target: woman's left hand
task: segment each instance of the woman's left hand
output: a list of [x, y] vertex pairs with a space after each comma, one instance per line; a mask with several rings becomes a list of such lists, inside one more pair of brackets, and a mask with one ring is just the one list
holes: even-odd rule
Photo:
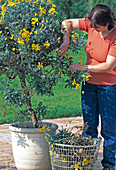
[[81, 71], [85, 71], [85, 66], [80, 64], [74, 63], [76, 64], [72, 64], [69, 68], [73, 74], [75, 72], [78, 70]]

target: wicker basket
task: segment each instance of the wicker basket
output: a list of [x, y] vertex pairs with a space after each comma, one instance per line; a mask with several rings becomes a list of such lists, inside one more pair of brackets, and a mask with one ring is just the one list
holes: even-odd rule
[[62, 144], [58, 144], [56, 143], [49, 147], [49, 149], [51, 160], [52, 170], [76, 170], [74, 169], [83, 170], [88, 170], [92, 169], [94, 170], [94, 165], [98, 155], [99, 147], [100, 149], [101, 138], [99, 138], [95, 140], [93, 145], [85, 146], [66, 145]]

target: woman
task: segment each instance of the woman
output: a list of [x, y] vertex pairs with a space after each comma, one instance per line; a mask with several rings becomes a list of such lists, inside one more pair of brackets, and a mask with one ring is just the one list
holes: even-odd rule
[[107, 5], [97, 4], [91, 11], [87, 18], [75, 19], [70, 19], [62, 21], [62, 25], [64, 32], [64, 40], [62, 44], [58, 50], [57, 48], [57, 53], [61, 55], [60, 59], [63, 57], [67, 50], [69, 43], [69, 36], [71, 30], [83, 30], [88, 32], [88, 40], [85, 49], [87, 56], [87, 60], [86, 65], [82, 65], [75, 63], [69, 67], [72, 73], [76, 72], [77, 70], [84, 71], [89, 71], [92, 77], [84, 84], [82, 84], [82, 91], [84, 91], [84, 94], [82, 94], [82, 108], [84, 123], [88, 122], [88, 127], [85, 132], [85, 136], [97, 137], [98, 134], [97, 127], [99, 123], [99, 115], [101, 115], [101, 134], [104, 138], [103, 157], [102, 164], [104, 168], [102, 170], [113, 170], [115, 166], [116, 141], [116, 33], [115, 18], [113, 13]]

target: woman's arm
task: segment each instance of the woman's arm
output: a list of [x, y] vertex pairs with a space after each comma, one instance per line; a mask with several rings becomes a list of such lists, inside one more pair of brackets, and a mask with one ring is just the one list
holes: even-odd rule
[[70, 31], [73, 30], [78, 30], [79, 28], [79, 24], [78, 19], [67, 19], [69, 20], [64, 20], [62, 23], [62, 28], [63, 38], [63, 42], [61, 46], [56, 50], [58, 56], [62, 56], [58, 59], [62, 59], [66, 52], [68, 48], [69, 44]]
[[88, 65], [88, 70], [90, 70], [92, 72], [101, 73], [105, 72], [110, 71], [116, 66], [116, 57], [109, 55], [108, 55], [106, 60], [107, 61], [96, 65]]
[[62, 27], [67, 29], [67, 31], [76, 30], [80, 29], [79, 28], [79, 19], [66, 19], [68, 20], [64, 20], [62, 23]]
[[106, 61], [107, 62], [100, 63], [96, 65], [81, 65], [76, 63], [72, 65], [69, 67], [72, 73], [76, 72], [77, 70], [82, 71], [88, 71], [97, 73], [101, 73], [105, 72], [110, 71], [116, 66], [116, 57], [109, 55], [108, 54]]

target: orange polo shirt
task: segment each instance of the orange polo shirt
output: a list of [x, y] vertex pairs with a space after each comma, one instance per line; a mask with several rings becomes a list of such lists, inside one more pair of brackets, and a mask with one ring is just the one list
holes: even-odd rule
[[[86, 64], [89, 65], [93, 65], [101, 63], [106, 61], [107, 56], [110, 55], [116, 57], [116, 26], [107, 36], [103, 37], [101, 36], [100, 32], [98, 32], [93, 28], [90, 25], [90, 20], [83, 18], [81, 19], [79, 19], [79, 30], [87, 31], [88, 33], [88, 39], [87, 43], [85, 47], [85, 51], [87, 55], [87, 60]], [[88, 81], [88, 83], [104, 85], [111, 85], [116, 84], [116, 66], [113, 70], [106, 72], [102, 73], [98, 73], [90, 72], [91, 76], [92, 76]]]

